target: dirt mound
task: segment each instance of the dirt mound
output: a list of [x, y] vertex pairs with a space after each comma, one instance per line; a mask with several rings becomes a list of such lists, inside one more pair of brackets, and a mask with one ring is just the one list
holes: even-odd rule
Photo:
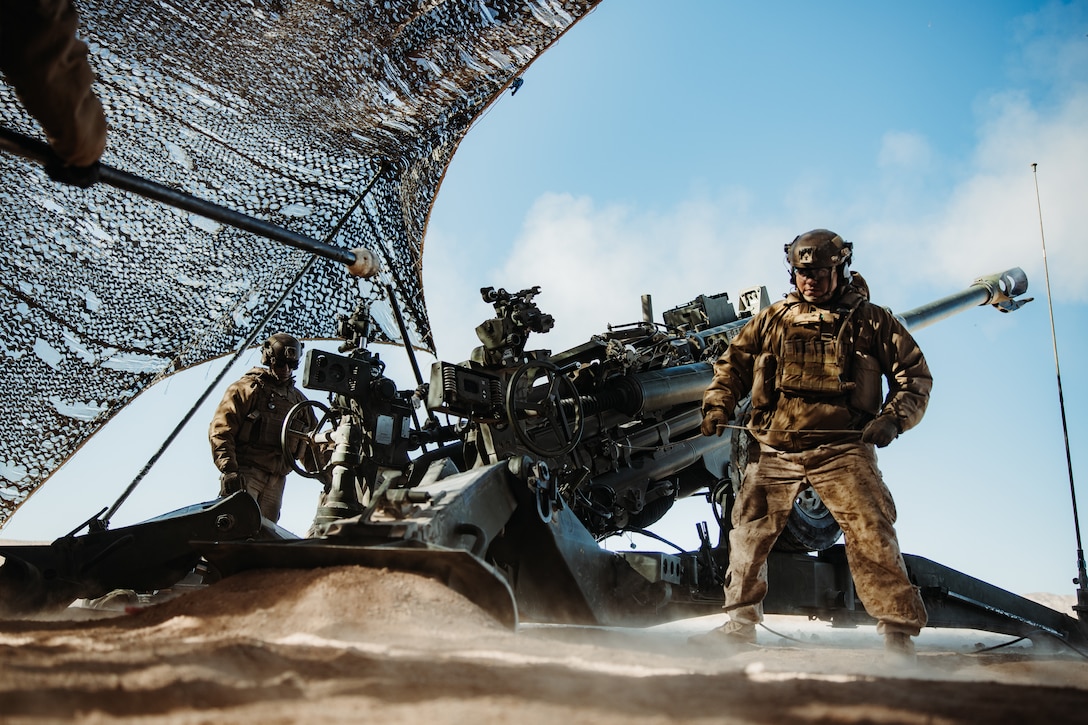
[[272, 640], [302, 633], [341, 640], [363, 639], [396, 631], [405, 637], [436, 637], [503, 630], [501, 626], [472, 602], [433, 579], [412, 573], [352, 566], [305, 570], [261, 570], [238, 573], [215, 584], [156, 605], [127, 618], [129, 627], [167, 626], [184, 629], [186, 622], [203, 636], [249, 636]]

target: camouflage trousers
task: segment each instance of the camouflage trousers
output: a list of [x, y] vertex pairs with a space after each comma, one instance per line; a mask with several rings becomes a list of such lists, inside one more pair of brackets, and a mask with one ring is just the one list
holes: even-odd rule
[[816, 491], [843, 531], [847, 558], [857, 594], [868, 613], [878, 621], [878, 633], [902, 632], [914, 636], [926, 625], [927, 613], [917, 589], [910, 583], [895, 532], [896, 509], [890, 492], [883, 482], [872, 445], [857, 443], [822, 445], [810, 451], [786, 453], [762, 445], [758, 460], [749, 464], [732, 512], [732, 529], [729, 534], [729, 569], [726, 577], [724, 606], [733, 621], [756, 624], [763, 620], [762, 603], [767, 591], [767, 557], [782, 531], [799, 492], [809, 485]]
[[279, 521], [283, 494], [286, 479], [285, 475], [266, 472], [255, 468], [247, 468], [239, 471], [244, 481], [244, 488], [258, 503], [262, 516], [274, 522]]

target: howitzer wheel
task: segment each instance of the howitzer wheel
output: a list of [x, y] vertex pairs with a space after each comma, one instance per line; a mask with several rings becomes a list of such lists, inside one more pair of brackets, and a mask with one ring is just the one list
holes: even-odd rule
[[840, 527], [814, 490], [808, 488], [798, 495], [786, 525], [775, 547], [778, 551], [797, 552], [821, 551], [831, 548], [839, 539], [842, 533]]
[[[823, 551], [834, 545], [843, 534], [837, 522], [814, 490], [806, 489], [798, 495], [785, 527], [774, 547], [776, 551], [791, 552]], [[730, 476], [735, 496], [739, 492], [747, 465], [759, 458], [759, 446], [747, 429], [741, 428], [732, 432]], [[738, 406], [736, 420], [746, 420], [750, 407], [750, 399], [746, 399]]]
[[[326, 445], [317, 441], [318, 434], [329, 424], [329, 429], [336, 430], [342, 413], [330, 409], [319, 401], [307, 400], [297, 404], [288, 412], [281, 429], [281, 450], [284, 462], [295, 472], [304, 477], [311, 478], [321, 478], [325, 471], [325, 463], [328, 457], [325, 455]], [[300, 442], [305, 446], [304, 459], [305, 465], [301, 465], [295, 456]], [[314, 415], [312, 410], [321, 410], [320, 417]], [[317, 421], [311, 429], [310, 423], [315, 417]]]
[[544, 361], [534, 361], [522, 365], [511, 377], [508, 384], [505, 405], [508, 418], [516, 436], [527, 449], [542, 457], [555, 458], [570, 452], [579, 443], [585, 424], [582, 405], [575, 386], [554, 364]]

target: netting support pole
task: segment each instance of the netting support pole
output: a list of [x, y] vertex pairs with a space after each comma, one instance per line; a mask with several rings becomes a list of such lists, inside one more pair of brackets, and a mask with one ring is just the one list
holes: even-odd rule
[[259, 332], [265, 327], [289, 293], [312, 267], [316, 258], [311, 257], [262, 319], [231, 358], [227, 364], [205, 389], [195, 402], [174, 428], [117, 500], [100, 518], [90, 520], [89, 531], [103, 531], [109, 528], [110, 519], [157, 462], [192, 418], [211, 393], [219, 384], [241, 356], [253, 345]]
[[[99, 180], [103, 183], [258, 235], [336, 262], [344, 264], [351, 268], [359, 261], [356, 250], [346, 249], [322, 242], [279, 226], [199, 198], [192, 195], [104, 164], [99, 164]], [[54, 157], [47, 144], [9, 129], [0, 127], [0, 147], [16, 154], [45, 165]]]
[[[290, 293], [310, 271], [317, 260], [317, 256], [310, 256], [307, 261], [270, 307], [220, 373], [214, 378], [113, 505], [101, 516], [90, 520], [87, 525], [90, 531], [103, 531], [109, 528], [111, 518], [170, 446], [212, 392], [220, 383], [245, 351], [253, 345], [258, 334], [263, 330]], [[385, 161], [381, 161], [378, 170], [326, 238], [330, 240], [334, 238], [389, 166]], [[74, 535], [78, 529], [69, 535]]]
[[[394, 287], [390, 284], [386, 284], [386, 291], [396, 321], [417, 383], [417, 390], [421, 390], [424, 382], [404, 318], [394, 293]], [[417, 430], [421, 430], [420, 422], [413, 406], [412, 416]], [[427, 415], [429, 423], [437, 423], [433, 413], [428, 407]], [[423, 453], [427, 453], [427, 447], [425, 443], [421, 445]]]

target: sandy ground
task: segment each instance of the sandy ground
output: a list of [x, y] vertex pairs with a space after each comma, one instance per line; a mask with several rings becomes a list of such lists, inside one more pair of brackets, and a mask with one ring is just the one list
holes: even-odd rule
[[919, 663], [911, 669], [886, 661], [874, 630], [834, 630], [824, 624], [786, 617], [770, 618], [755, 649], [728, 657], [690, 645], [686, 637], [720, 624], [722, 617], [708, 617], [641, 630], [522, 624], [516, 632], [506, 629], [456, 593], [429, 579], [399, 572], [348, 567], [311, 571], [247, 572], [162, 603], [122, 613], [68, 609], [60, 620], [0, 620], [0, 721], [7, 723], [78, 722], [203, 723], [261, 722], [498, 723], [784, 723], [965, 723], [1088, 722], [1088, 661], [1066, 653], [1039, 653], [1024, 643], [977, 655], [979, 647], [1008, 642], [1010, 638], [974, 632], [926, 631], [919, 639]]

